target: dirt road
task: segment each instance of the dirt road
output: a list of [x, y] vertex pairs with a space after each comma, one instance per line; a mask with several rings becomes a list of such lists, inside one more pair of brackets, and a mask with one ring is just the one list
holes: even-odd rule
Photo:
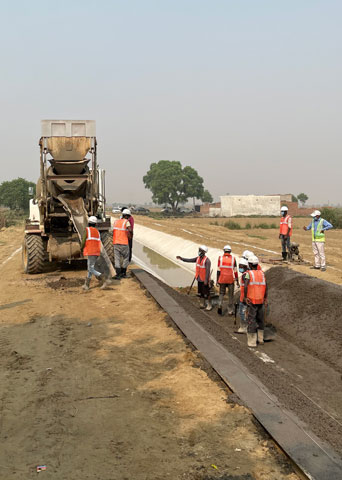
[[287, 460], [254, 422], [248, 410], [234, 403], [234, 396], [219, 382], [212, 378], [212, 372], [171, 326], [166, 316], [145, 293], [134, 279], [128, 279], [104, 292], [94, 286], [89, 292], [82, 292], [81, 287], [85, 273], [79, 270], [51, 271], [42, 275], [30, 276], [21, 273], [19, 253], [8, 259], [20, 246], [22, 235], [21, 229], [12, 228], [0, 232], [0, 382], [1, 386], [0, 409], [1, 426], [0, 479], [36, 479], [36, 465], [47, 465], [47, 470], [38, 474], [47, 479], [91, 479], [112, 480], [169, 479], [298, 480]]

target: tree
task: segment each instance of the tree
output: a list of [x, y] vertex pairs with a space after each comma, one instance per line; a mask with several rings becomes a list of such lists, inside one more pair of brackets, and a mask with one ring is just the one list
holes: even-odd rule
[[152, 201], [159, 204], [169, 204], [174, 211], [176, 211], [180, 203], [185, 203], [190, 198], [202, 199], [204, 193], [203, 178], [199, 176], [197, 171], [193, 168], [189, 166], [182, 168], [181, 162], [175, 161], [161, 160], [157, 163], [152, 163], [148, 172], [143, 178], [144, 186], [152, 192]]
[[206, 203], [211, 203], [213, 202], [213, 198], [209, 191], [208, 190], [204, 190], [203, 196], [202, 196], [201, 200]]
[[297, 199], [302, 203], [303, 207], [304, 205], [308, 199], [309, 198], [305, 193], [301, 193], [297, 195]]
[[294, 202], [298, 203], [298, 198], [294, 195], [292, 193], [292, 200], [291, 198], [292, 202]]
[[26, 180], [22, 178], [18, 178], [11, 181], [5, 181], [1, 183], [0, 188], [0, 205], [7, 207], [13, 210], [19, 210], [28, 211], [29, 207], [29, 202], [30, 198], [29, 191], [30, 186], [33, 190], [33, 194], [35, 194], [35, 184]]

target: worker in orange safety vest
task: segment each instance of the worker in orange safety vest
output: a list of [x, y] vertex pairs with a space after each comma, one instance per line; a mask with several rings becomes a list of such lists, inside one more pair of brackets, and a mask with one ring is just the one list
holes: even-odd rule
[[293, 227], [292, 226], [292, 217], [288, 213], [288, 206], [281, 206], [281, 215], [280, 224], [279, 239], [281, 240], [282, 252], [282, 258], [285, 262], [289, 256], [290, 259], [290, 241], [292, 234]]
[[239, 283], [237, 269], [237, 263], [235, 257], [231, 253], [231, 249], [230, 245], [225, 245], [223, 249], [224, 254], [218, 258], [217, 281], [217, 285], [220, 289], [219, 291], [218, 314], [222, 315], [223, 309], [223, 301], [227, 288], [228, 290], [228, 315], [234, 315], [234, 280], [239, 287]]
[[247, 305], [247, 343], [249, 347], [257, 347], [257, 342], [262, 345], [264, 342], [264, 310], [267, 306], [267, 287], [265, 275], [262, 270], [256, 270], [259, 262], [258, 258], [255, 256], [248, 259], [249, 269], [244, 276], [244, 292], [243, 303]]
[[129, 219], [131, 213], [129, 209], [124, 209], [122, 212], [122, 218], [115, 220], [113, 227], [113, 234], [114, 256], [114, 261], [116, 273], [115, 279], [126, 278], [126, 274], [129, 261], [129, 241], [132, 237], [132, 228]]
[[204, 245], [199, 247], [198, 256], [191, 258], [184, 258], [178, 255], [176, 258], [184, 262], [192, 263], [196, 263], [195, 279], [197, 280], [198, 284], [198, 293], [200, 296], [200, 308], [205, 309], [208, 311], [212, 310], [212, 304], [210, 294], [211, 260], [205, 255], [208, 251], [208, 247]]
[[101, 253], [101, 240], [100, 233], [96, 227], [97, 219], [94, 215], [88, 218], [88, 227], [86, 227], [81, 246], [81, 249], [83, 249], [83, 254], [87, 259], [87, 268], [88, 272], [83, 289], [89, 291], [92, 274], [93, 275], [102, 282], [104, 281], [104, 275], [99, 272], [95, 269], [95, 264], [97, 260]]

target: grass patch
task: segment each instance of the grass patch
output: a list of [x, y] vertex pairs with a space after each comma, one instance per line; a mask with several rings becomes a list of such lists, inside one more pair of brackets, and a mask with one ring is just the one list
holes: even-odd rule
[[241, 230], [241, 228], [242, 228], [240, 224], [231, 220], [225, 222], [223, 226], [228, 229], [233, 230]]
[[327, 208], [325, 207], [321, 209], [321, 211], [322, 217], [332, 224], [334, 228], [342, 228], [342, 208]]
[[254, 225], [254, 228], [259, 229], [274, 229], [278, 228], [276, 224], [274, 223], [269, 224], [264, 222], [257, 224]]
[[267, 240], [267, 237], [262, 236], [258, 235], [248, 234], [247, 232], [247, 236], [253, 238], [257, 238], [263, 240]]

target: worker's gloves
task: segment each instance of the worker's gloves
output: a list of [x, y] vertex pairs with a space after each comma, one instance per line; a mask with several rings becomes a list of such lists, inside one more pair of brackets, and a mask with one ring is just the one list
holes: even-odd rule
[[182, 260], [182, 257], [180, 256], [176, 256], [177, 261], [178, 260]]
[[303, 230], [306, 231], [308, 229], [304, 226], [303, 225]]
[[282, 234], [279, 234], [279, 239], [283, 238], [282, 237]]

